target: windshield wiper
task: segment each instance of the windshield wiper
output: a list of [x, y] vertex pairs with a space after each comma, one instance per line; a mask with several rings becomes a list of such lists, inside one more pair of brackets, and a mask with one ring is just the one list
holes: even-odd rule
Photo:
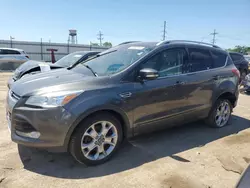
[[97, 73], [95, 72], [94, 71], [92, 68], [85, 64], [82, 65], [84, 66], [90, 70], [94, 75], [94, 76], [98, 77]]
[[72, 65], [67, 68], [69, 70], [73, 68], [79, 64], [83, 64], [84, 66], [84, 63], [90, 60], [92, 60], [98, 57], [111, 53], [116, 51], [118, 50], [113, 50], [106, 53], [100, 54], [95, 55], [90, 58], [89, 58], [84, 61], [80, 62], [76, 62], [76, 63]]

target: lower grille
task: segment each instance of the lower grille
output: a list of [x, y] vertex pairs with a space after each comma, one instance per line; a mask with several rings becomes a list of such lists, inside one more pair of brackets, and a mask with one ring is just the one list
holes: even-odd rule
[[16, 131], [17, 130], [23, 132], [32, 132], [37, 130], [30, 124], [26, 121], [21, 119], [13, 119], [12, 122], [12, 124]]

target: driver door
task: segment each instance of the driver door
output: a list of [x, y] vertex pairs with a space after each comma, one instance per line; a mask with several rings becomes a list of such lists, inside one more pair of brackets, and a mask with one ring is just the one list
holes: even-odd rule
[[160, 52], [141, 65], [139, 70], [146, 68], [151, 68], [157, 70], [159, 74], [158, 78], [154, 80], [147, 80], [142, 83], [139, 82], [135, 83], [135, 91], [133, 95], [133, 99], [135, 107], [134, 110], [134, 119], [135, 131], [144, 132], [167, 127], [173, 125], [184, 118], [180, 115], [184, 113], [186, 109], [182, 107], [184, 107], [187, 102], [185, 97], [185, 92], [183, 92], [181, 83], [184, 82], [182, 75], [182, 67], [184, 63], [188, 61], [188, 56], [185, 48], [174, 48], [170, 49], [164, 50]]

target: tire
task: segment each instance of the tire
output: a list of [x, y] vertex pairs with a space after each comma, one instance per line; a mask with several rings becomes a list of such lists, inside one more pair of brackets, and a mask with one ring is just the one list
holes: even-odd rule
[[[69, 150], [73, 157], [80, 163], [90, 166], [102, 164], [111, 158], [117, 150], [122, 142], [123, 136], [121, 124], [112, 114], [108, 113], [99, 113], [101, 114], [96, 114], [89, 117], [85, 120], [81, 122], [74, 132], [71, 138], [69, 145]], [[113, 136], [117, 134], [117, 137]], [[101, 154], [100, 151], [104, 151]], [[102, 127], [105, 126], [105, 128]], [[106, 130], [106, 135], [105, 133]], [[82, 148], [83, 145], [83, 150]]]
[[[232, 110], [232, 105], [229, 100], [221, 98], [219, 98], [216, 102], [210, 113], [208, 118], [206, 119], [206, 123], [210, 126], [216, 128], [221, 128], [227, 125], [229, 120], [231, 116]], [[218, 124], [219, 120], [219, 117], [217, 113], [217, 108], [220, 112], [220, 110], [223, 104], [227, 104], [228, 115], [226, 117], [224, 113], [224, 115], [221, 121], [224, 123]]]
[[243, 70], [240, 75], [240, 80], [241, 84], [243, 80], [244, 81], [247, 74], [247, 71], [245, 70]]

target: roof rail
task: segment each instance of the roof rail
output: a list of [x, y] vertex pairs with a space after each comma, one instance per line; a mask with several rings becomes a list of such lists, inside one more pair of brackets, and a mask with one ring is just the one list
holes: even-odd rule
[[119, 44], [118, 45], [118, 46], [121, 45], [132, 43], [139, 42], [141, 41], [127, 41]]
[[167, 41], [163, 41], [158, 43], [158, 45], [167, 44], [173, 43], [178, 42], [176, 43], [180, 42], [193, 43], [197, 44], [201, 44], [214, 47], [215, 48], [221, 48], [218, 46], [213, 44], [202, 42], [197, 41], [185, 40], [171, 40]]

